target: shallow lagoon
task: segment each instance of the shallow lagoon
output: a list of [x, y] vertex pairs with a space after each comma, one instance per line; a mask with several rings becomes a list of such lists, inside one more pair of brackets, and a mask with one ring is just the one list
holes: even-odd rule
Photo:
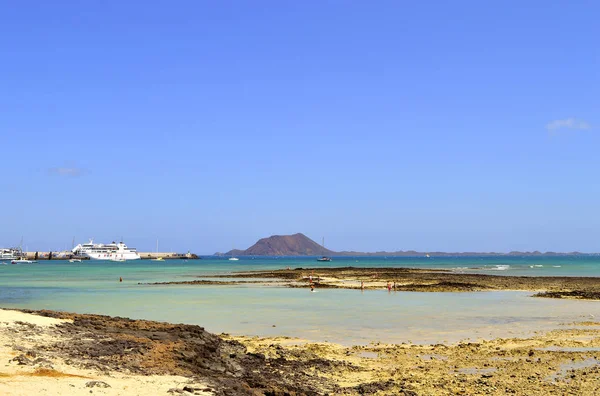
[[531, 335], [533, 331], [555, 328], [564, 323], [591, 319], [591, 315], [600, 318], [600, 302], [530, 298], [531, 293], [508, 291], [461, 293], [388, 292], [384, 290], [359, 290], [325, 289], [312, 293], [307, 290], [280, 287], [230, 286], [138, 285], [138, 282], [186, 280], [207, 274], [249, 269], [296, 267], [300, 266], [281, 260], [273, 263], [260, 261], [251, 266], [242, 264], [231, 265], [223, 260], [217, 262], [200, 260], [196, 262], [168, 262], [106, 263], [94, 262], [72, 263], [56, 261], [27, 265], [0, 265], [0, 306], [8, 308], [48, 309], [203, 325], [211, 332], [225, 332], [238, 335], [289, 336], [315, 341], [329, 341], [347, 344], [365, 344], [372, 341], [429, 343], [459, 340]]

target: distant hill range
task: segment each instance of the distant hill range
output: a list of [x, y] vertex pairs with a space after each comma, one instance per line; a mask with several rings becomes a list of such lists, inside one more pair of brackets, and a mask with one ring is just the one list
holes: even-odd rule
[[234, 249], [226, 253], [214, 253], [218, 256], [322, 256], [420, 256], [428, 255], [432, 257], [475, 256], [496, 256], [500, 255], [515, 256], [549, 256], [580, 255], [585, 254], [578, 252], [561, 253], [555, 252], [547, 252], [543, 253], [538, 251], [528, 252], [513, 251], [509, 253], [487, 252], [430, 252], [404, 251], [388, 252], [384, 251], [374, 252], [364, 252], [346, 251], [336, 252], [325, 248], [301, 233], [291, 235], [274, 235], [267, 238], [262, 238], [249, 248], [245, 250]]

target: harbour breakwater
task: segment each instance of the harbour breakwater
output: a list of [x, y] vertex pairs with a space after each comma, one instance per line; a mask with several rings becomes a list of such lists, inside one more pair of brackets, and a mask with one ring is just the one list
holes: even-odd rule
[[[25, 257], [30, 260], [68, 260], [75, 259], [88, 260], [90, 257], [74, 254], [71, 252], [66, 252], [24, 252]], [[142, 260], [143, 259], [156, 259], [161, 258], [166, 260], [171, 259], [196, 259], [200, 258], [196, 254], [186, 253], [186, 254], [171, 252], [138, 252]]]

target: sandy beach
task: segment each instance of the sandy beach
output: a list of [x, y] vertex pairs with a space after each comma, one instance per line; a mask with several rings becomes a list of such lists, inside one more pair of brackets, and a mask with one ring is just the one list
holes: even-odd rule
[[[0, 395], [52, 395], [67, 394], [71, 395], [95, 393], [105, 395], [137, 395], [166, 394], [171, 389], [195, 388], [195, 394], [214, 394], [206, 384], [181, 375], [160, 374], [141, 375], [134, 370], [120, 369], [112, 369], [102, 364], [100, 354], [95, 355], [89, 350], [87, 358], [76, 358], [72, 356], [75, 350], [77, 341], [85, 343], [85, 338], [76, 341], [76, 337], [85, 336], [85, 331], [69, 331], [76, 328], [72, 319], [62, 319], [11, 310], [0, 309], [0, 360], [4, 363], [0, 371]], [[69, 351], [71, 342], [74, 350]], [[94, 334], [89, 340], [97, 338]]]

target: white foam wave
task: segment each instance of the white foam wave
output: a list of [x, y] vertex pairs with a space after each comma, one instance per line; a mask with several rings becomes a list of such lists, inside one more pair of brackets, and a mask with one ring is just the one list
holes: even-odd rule
[[502, 271], [510, 269], [510, 265], [497, 265], [494, 267], [489, 269], [492, 270]]

